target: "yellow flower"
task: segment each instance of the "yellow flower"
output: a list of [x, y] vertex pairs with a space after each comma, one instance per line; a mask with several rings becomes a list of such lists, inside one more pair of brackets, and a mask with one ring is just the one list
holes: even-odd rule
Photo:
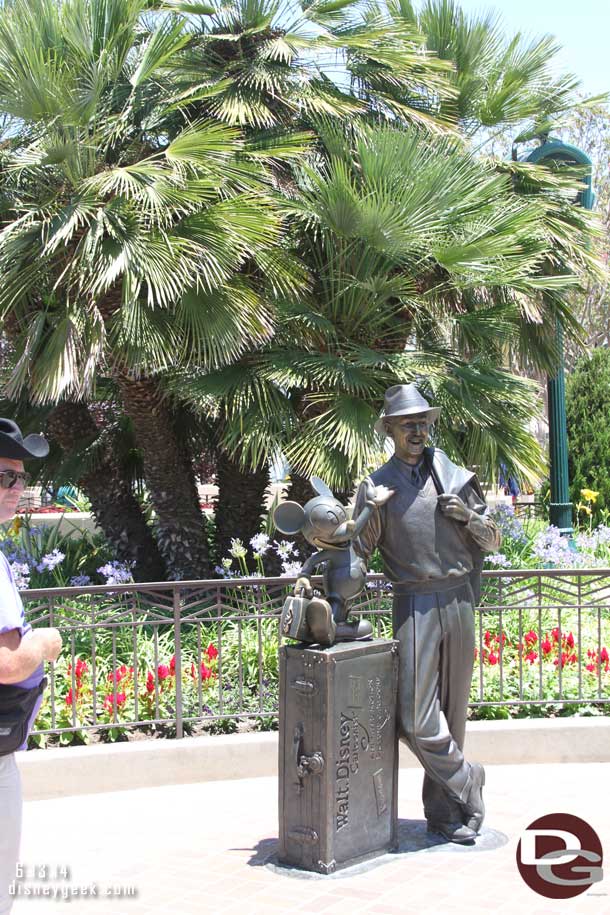
[[581, 489], [581, 495], [586, 501], [590, 502], [595, 503], [600, 493], [589, 489]]
[[13, 537], [18, 535], [23, 525], [23, 520], [19, 517], [15, 517], [8, 531], [9, 536]]
[[584, 505], [580, 502], [578, 502], [576, 506], [577, 512], [581, 512], [585, 513], [590, 516], [592, 515], [592, 511], [589, 505]]

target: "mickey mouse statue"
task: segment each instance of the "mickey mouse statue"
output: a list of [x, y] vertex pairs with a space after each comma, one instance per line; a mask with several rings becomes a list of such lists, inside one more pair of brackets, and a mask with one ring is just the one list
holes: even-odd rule
[[[363, 590], [366, 582], [366, 566], [351, 544], [360, 534], [376, 509], [389, 500], [395, 491], [383, 486], [375, 486], [367, 481], [366, 503], [357, 520], [349, 520], [346, 508], [337, 500], [328, 486], [320, 478], [312, 477], [310, 482], [317, 495], [303, 506], [293, 501], [282, 502], [274, 511], [274, 522], [280, 532], [290, 535], [301, 533], [309, 543], [319, 549], [304, 562], [295, 586], [295, 597], [287, 599], [282, 616], [282, 629], [285, 635], [328, 646], [337, 641], [360, 640], [370, 638], [372, 631], [370, 623], [363, 621], [348, 621], [348, 602]], [[325, 597], [314, 597], [309, 577], [320, 563], [325, 563], [323, 580]], [[308, 600], [298, 599], [303, 593]], [[300, 616], [295, 620], [295, 609]]]

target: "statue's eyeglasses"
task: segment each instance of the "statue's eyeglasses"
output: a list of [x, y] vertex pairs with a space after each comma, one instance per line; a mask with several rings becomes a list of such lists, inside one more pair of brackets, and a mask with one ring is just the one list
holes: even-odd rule
[[24, 488], [28, 486], [32, 476], [26, 472], [20, 472], [9, 470], [5, 471], [0, 471], [0, 487], [3, 489], [12, 489], [20, 480], [23, 484]]

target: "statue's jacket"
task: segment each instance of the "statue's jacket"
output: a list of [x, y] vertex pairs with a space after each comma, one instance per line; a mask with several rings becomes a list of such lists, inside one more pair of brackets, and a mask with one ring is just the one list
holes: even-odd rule
[[[500, 544], [500, 534], [489, 514], [481, 488], [475, 474], [454, 464], [443, 451], [427, 447], [424, 467], [432, 467], [432, 472], [424, 472], [418, 484], [411, 482], [412, 466], [394, 456], [369, 477], [374, 485], [383, 485], [395, 491], [393, 496], [374, 513], [354, 545], [357, 551], [367, 562], [375, 547], [379, 548], [386, 576], [393, 584], [395, 593], [420, 593], [449, 590], [469, 578], [476, 596], [484, 552], [497, 550]], [[438, 505], [438, 492], [459, 495], [467, 506], [476, 512], [467, 524], [445, 517]], [[363, 482], [358, 490], [354, 512], [355, 519], [366, 503], [366, 489]]]

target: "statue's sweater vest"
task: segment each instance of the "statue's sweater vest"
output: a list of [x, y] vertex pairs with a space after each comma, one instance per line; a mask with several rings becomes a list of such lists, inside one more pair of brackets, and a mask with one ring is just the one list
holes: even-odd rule
[[[376, 485], [382, 484], [395, 490], [394, 496], [377, 511], [361, 538], [363, 552], [369, 556], [376, 544], [379, 548], [387, 578], [404, 586], [406, 590], [442, 590], [456, 584], [473, 570], [477, 547], [464, 525], [444, 516], [438, 505], [436, 488], [430, 475], [421, 488], [412, 484], [405, 474], [391, 461], [372, 474], [371, 478]], [[465, 502], [474, 506], [478, 500], [471, 486], [467, 482], [460, 493]]]

